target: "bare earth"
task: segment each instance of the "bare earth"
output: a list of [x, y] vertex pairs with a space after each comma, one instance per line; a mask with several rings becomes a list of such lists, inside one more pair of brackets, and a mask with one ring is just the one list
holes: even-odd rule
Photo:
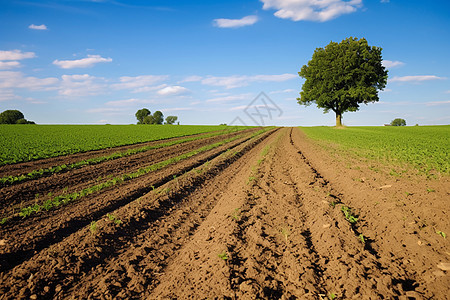
[[[447, 177], [429, 180], [416, 176], [398, 178], [370, 170], [367, 163], [351, 160], [351, 164], [329, 154], [311, 142], [296, 128], [280, 128], [250, 139], [251, 130], [245, 137], [138, 178], [88, 196], [56, 210], [38, 213], [27, 219], [16, 218], [0, 227], [0, 299], [329, 299], [448, 299], [450, 294], [450, 258], [449, 237], [445, 238], [439, 232], [450, 234], [450, 219], [448, 215], [450, 183]], [[69, 192], [95, 184], [101, 177], [129, 172], [235, 135], [231, 134], [160, 149], [0, 189], [1, 212], [6, 213], [21, 203], [32, 203], [35, 193], [59, 195], [68, 186]], [[343, 216], [342, 207], [348, 207], [358, 220], [353, 225]], [[118, 225], [108, 218], [108, 213], [122, 222]], [[5, 165], [0, 174], [8, 174], [9, 167]], [[37, 166], [50, 164], [36, 161]], [[33, 163], [28, 163], [27, 170], [33, 168]]]

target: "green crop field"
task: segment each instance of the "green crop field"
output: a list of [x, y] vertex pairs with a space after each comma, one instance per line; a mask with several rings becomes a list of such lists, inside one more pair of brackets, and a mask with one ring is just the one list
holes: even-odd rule
[[442, 174], [449, 174], [450, 126], [416, 126], [412, 127], [347, 127], [342, 129], [338, 129], [331, 127], [300, 127], [311, 139], [318, 141], [322, 145], [326, 147], [344, 151], [348, 154], [389, 163], [400, 164], [407, 164], [423, 172], [427, 173], [436, 171]]
[[223, 130], [230, 128], [225, 126], [168, 125], [145, 125], [141, 126], [135, 125], [0, 125], [0, 165], [8, 164], [82, 152], [107, 148], [170, 138]]

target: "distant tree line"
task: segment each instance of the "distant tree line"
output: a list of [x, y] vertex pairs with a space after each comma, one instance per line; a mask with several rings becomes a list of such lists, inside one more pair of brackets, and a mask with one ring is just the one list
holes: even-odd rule
[[6, 110], [1, 113], [0, 114], [0, 124], [35, 124], [35, 122], [26, 120], [23, 113], [17, 110]]
[[[143, 108], [143, 109], [138, 110], [135, 115], [138, 121], [137, 124], [152, 124], [159, 125], [163, 124], [164, 120], [163, 112], [159, 111], [155, 111], [152, 115], [151, 112], [147, 108]], [[168, 124], [171, 125], [175, 123], [179, 117], [175, 116], [167, 116], [164, 124]]]

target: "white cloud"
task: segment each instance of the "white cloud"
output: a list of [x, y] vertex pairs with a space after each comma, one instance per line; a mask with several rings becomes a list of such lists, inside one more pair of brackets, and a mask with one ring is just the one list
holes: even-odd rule
[[292, 89], [284, 89], [286, 90], [283, 90], [273, 91], [268, 94], [276, 94], [285, 93], [289, 93], [296, 92], [296, 90]]
[[159, 95], [168, 96], [185, 94], [190, 92], [187, 88], [180, 86], [168, 86], [163, 88], [157, 92]]
[[105, 62], [110, 62], [113, 60], [110, 58], [104, 58], [99, 55], [88, 55], [88, 57], [86, 58], [81, 59], [77, 60], [57, 60], [53, 61], [53, 64], [58, 66], [61, 68], [66, 69], [79, 68], [83, 68], [90, 67], [98, 63]]
[[417, 76], [404, 76], [400, 77], [396, 76], [389, 80], [389, 82], [418, 82], [434, 80], [440, 80], [447, 79], [444, 77], [440, 77], [433, 75], [419, 75]]
[[274, 15], [277, 17], [285, 19], [290, 19], [294, 21], [299, 21], [303, 20], [310, 21], [317, 21], [324, 22], [336, 18], [341, 15], [355, 12], [358, 8], [362, 7], [362, 0], [352, 0], [348, 1], [340, 0], [261, 0], [264, 4], [262, 8], [266, 10], [273, 9], [277, 10]]
[[28, 28], [36, 30], [46, 30], [48, 29], [46, 25], [45, 24], [39, 25], [31, 24]]
[[22, 98], [18, 96], [14, 94], [15, 93], [11, 90], [6, 89], [2, 90], [0, 88], [0, 101], [5, 101], [17, 99], [18, 99]]
[[101, 94], [105, 92], [107, 88], [104, 78], [92, 76], [87, 74], [80, 75], [62, 75], [62, 81], [59, 90], [59, 94], [61, 95], [73, 97], [74, 96], [83, 96], [96, 95]]
[[230, 108], [230, 111], [243, 110], [247, 108], [249, 106], [247, 105], [240, 105], [242, 106], [238, 106]]
[[205, 101], [207, 102], [210, 103], [224, 103], [241, 100], [246, 100], [251, 101], [254, 96], [250, 93], [246, 93], [244, 94], [230, 95], [228, 96], [212, 98]]
[[106, 105], [111, 106], [132, 106], [144, 104], [153, 104], [157, 103], [156, 101], [152, 100], [146, 100], [140, 99], [133, 98], [129, 99], [123, 100], [110, 101], [106, 103]]
[[0, 50], [0, 61], [9, 60], [15, 61], [17, 60], [21, 60], [31, 58], [37, 57], [36, 56], [34, 52], [22, 52], [21, 50], [3, 51]]
[[56, 78], [51, 77], [47, 78], [25, 77], [21, 72], [7, 71], [0, 71], [0, 89], [22, 88], [32, 90], [49, 90], [56, 89], [56, 85], [58, 84], [59, 80]]
[[86, 110], [87, 113], [94, 113], [115, 114], [122, 114], [124, 113], [122, 108], [113, 108], [104, 107], [100, 108], [94, 108]]
[[173, 108], [165, 108], [160, 110], [165, 113], [168, 112], [175, 111], [173, 112], [178, 111], [191, 111], [194, 109], [187, 107], [177, 107]]
[[0, 70], [10, 69], [18, 67], [20, 67], [20, 63], [17, 61], [0, 61]]
[[251, 76], [243, 75], [237, 75], [222, 77], [209, 76], [201, 80], [202, 84], [216, 86], [222, 86], [228, 89], [239, 87], [247, 86], [252, 82], [265, 82], [263, 81], [272, 82], [277, 82], [286, 81], [297, 77], [297, 75], [291, 74], [285, 73], [287, 74], [273, 75], [255, 75]]
[[191, 76], [189, 76], [182, 80], [181, 82], [192, 82], [201, 81], [202, 77], [201, 76], [193, 75]]
[[[266, 109], [266, 111], [268, 107], [271, 108], [275, 108], [276, 111], [276, 108], [272, 105], [267, 105], [263, 104], [265, 105], [252, 105], [251, 108], [257, 108]], [[233, 107], [229, 109], [230, 111], [243, 110], [247, 109], [248, 107], [248, 105], [243, 105], [239, 106]]]
[[258, 21], [258, 17], [254, 15], [249, 15], [251, 16], [246, 16], [240, 19], [223, 19], [225, 18], [214, 19], [213, 23], [215, 27], [226, 28], [237, 28], [245, 26], [249, 26], [254, 24]]
[[428, 106], [432, 106], [443, 105], [450, 104], [450, 100], [445, 100], [447, 101], [439, 101], [427, 102], [426, 105]]
[[383, 66], [389, 69], [389, 68], [393, 68], [403, 66], [404, 64], [403, 62], [399, 61], [393, 61], [387, 60], [383, 60], [382, 63]]
[[117, 89], [132, 89], [134, 93], [141, 92], [145, 92], [157, 89], [161, 89], [167, 85], [160, 85], [156, 86], [154, 85], [168, 79], [170, 77], [167, 75], [144, 75], [140, 76], [133, 77], [125, 76], [119, 78], [120, 82], [115, 84], [111, 85], [112, 88]]

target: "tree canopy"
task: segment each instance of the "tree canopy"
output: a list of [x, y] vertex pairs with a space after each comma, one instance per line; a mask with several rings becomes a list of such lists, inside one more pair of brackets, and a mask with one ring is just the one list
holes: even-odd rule
[[[137, 124], [154, 124], [158, 125], [163, 124], [164, 120], [163, 112], [159, 111], [155, 111], [152, 116], [151, 111], [146, 108], [145, 108], [138, 110], [135, 115], [138, 121]], [[175, 117], [175, 122], [177, 118], [175, 115]], [[170, 117], [174, 117], [174, 116], [170, 116]]]
[[35, 124], [34, 122], [26, 120], [23, 113], [17, 110], [6, 110], [1, 113], [0, 114], [0, 124]]
[[167, 116], [166, 119], [166, 124], [172, 125], [173, 124], [177, 121], [178, 117], [176, 116]]
[[404, 119], [400, 118], [398, 118], [394, 119], [393, 121], [391, 121], [390, 125], [393, 126], [406, 126], [406, 121]]
[[154, 123], [152, 124], [163, 124], [164, 120], [163, 113], [160, 111], [155, 111], [153, 115], [153, 121]]
[[299, 76], [306, 79], [299, 96], [301, 97], [296, 99], [300, 105], [308, 105], [315, 103], [318, 108], [324, 108], [325, 114], [331, 110], [336, 113], [336, 126], [342, 126], [342, 113], [349, 111], [357, 111], [362, 103], [366, 104], [378, 101], [378, 90], [382, 90], [386, 86], [387, 80], [387, 71], [382, 64], [382, 48], [368, 45], [367, 40], [350, 37], [342, 41], [341, 43], [331, 42], [324, 48], [317, 48], [314, 52], [311, 60], [300, 69]]
[[143, 108], [143, 109], [138, 110], [135, 115], [138, 121], [138, 124], [144, 124], [144, 118], [150, 115], [151, 113], [147, 108]]

